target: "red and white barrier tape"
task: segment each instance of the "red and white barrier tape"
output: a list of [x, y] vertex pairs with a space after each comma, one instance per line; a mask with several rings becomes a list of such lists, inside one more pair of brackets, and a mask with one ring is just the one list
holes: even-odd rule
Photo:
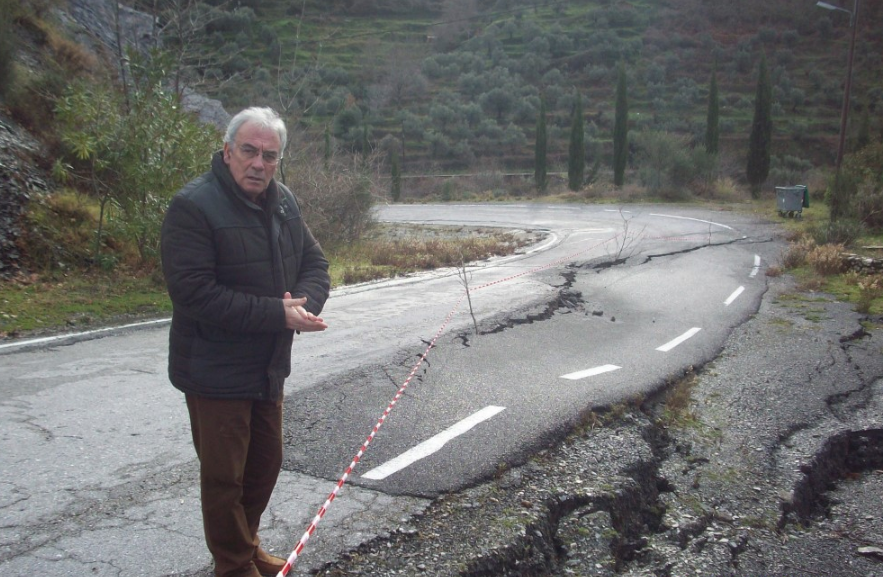
[[[417, 371], [427, 357], [430, 350], [434, 347], [436, 342], [452, 319], [463, 300], [468, 295], [464, 292], [448, 314], [445, 320], [432, 339], [402, 385], [398, 390], [369, 435], [311, 522], [309, 526], [277, 575], [277, 577], [285, 577], [301, 554], [308, 540], [315, 532], [319, 523], [325, 515], [329, 506], [334, 500], [372, 441], [398, 401], [403, 395]], [[611, 240], [607, 239], [580, 251], [535, 268], [475, 287], [470, 290], [480, 290], [558, 265]], [[621, 235], [615, 235], [614, 239]]]
[[430, 342], [402, 385], [398, 390], [352, 461], [338, 481], [335, 487], [319, 510], [288, 559], [277, 577], [285, 577], [296, 561], [309, 539], [315, 531], [319, 523], [351, 473], [356, 466], [381, 427], [398, 401], [402, 396], [419, 368], [455, 314], [466, 294], [463, 294], [449, 313], [446, 319]]

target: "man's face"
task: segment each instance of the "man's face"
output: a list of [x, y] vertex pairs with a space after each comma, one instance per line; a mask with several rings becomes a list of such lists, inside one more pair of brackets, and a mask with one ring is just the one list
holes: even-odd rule
[[239, 128], [233, 143], [225, 143], [223, 153], [224, 161], [228, 166], [235, 181], [246, 194], [253, 200], [266, 190], [275, 172], [278, 162], [267, 162], [267, 158], [281, 159], [281, 143], [276, 132], [269, 128], [262, 128], [259, 124], [247, 122]]

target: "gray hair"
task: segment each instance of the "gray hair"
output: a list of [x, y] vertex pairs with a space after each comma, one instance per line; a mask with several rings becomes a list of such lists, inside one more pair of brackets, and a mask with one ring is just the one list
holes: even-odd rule
[[251, 107], [243, 110], [234, 116], [229, 123], [224, 138], [224, 142], [228, 144], [233, 144], [237, 133], [242, 126], [247, 123], [253, 123], [257, 124], [263, 128], [268, 128], [276, 132], [280, 140], [281, 148], [280, 152], [285, 149], [287, 141], [287, 130], [284, 122], [274, 110], [268, 107]]

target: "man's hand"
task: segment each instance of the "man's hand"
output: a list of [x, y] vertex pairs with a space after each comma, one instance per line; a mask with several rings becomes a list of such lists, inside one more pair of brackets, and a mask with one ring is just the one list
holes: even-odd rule
[[283, 304], [285, 312], [287, 328], [302, 332], [315, 332], [325, 330], [328, 326], [322, 319], [307, 311], [302, 307], [307, 301], [307, 297], [302, 297], [294, 299], [288, 291], [283, 295]]

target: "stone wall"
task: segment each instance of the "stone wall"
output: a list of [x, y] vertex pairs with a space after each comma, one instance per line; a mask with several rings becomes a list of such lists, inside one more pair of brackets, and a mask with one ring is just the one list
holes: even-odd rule
[[855, 271], [861, 274], [883, 274], [883, 258], [876, 258], [866, 257], [850, 253], [846, 253], [842, 255], [847, 270]]

